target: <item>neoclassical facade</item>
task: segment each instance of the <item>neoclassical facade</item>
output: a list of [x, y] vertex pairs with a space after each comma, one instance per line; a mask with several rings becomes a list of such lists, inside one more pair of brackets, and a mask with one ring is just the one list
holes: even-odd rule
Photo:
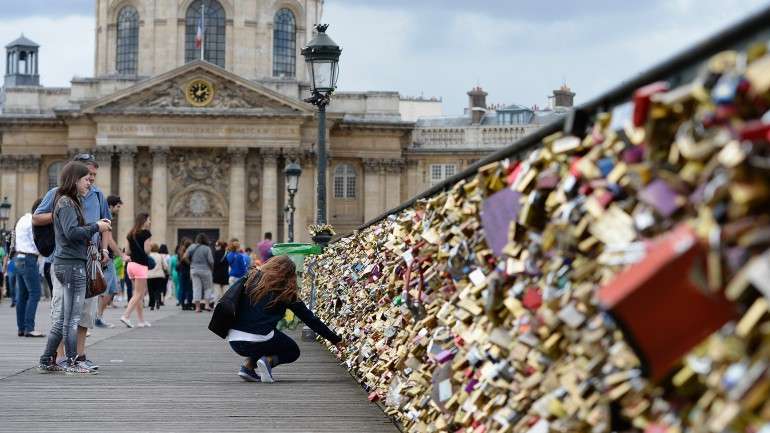
[[[120, 195], [125, 204], [117, 220], [116, 239], [122, 243], [136, 212], [150, 213], [154, 240], [173, 246], [183, 237], [202, 230], [219, 239], [235, 237], [252, 246], [268, 231], [285, 240], [287, 200], [282, 169], [289, 160], [299, 162], [303, 168], [296, 204], [295, 239], [310, 241], [304, 227], [314, 221], [315, 205], [317, 119], [315, 108], [303, 102], [308, 86], [301, 49], [312, 36], [312, 25], [321, 21], [323, 0], [273, 0], [254, 2], [230, 0], [96, 0], [95, 77], [73, 79], [69, 88], [52, 88], [39, 86], [38, 46], [24, 36], [6, 46], [7, 58], [4, 86], [0, 98], [0, 195], [13, 203], [12, 217], [21, 216], [56, 181], [63, 165], [74, 153], [93, 152], [101, 163], [96, 183], [107, 193]], [[412, 119], [419, 112], [434, 113], [437, 101], [405, 100], [396, 92], [337, 92], [329, 109], [326, 132], [329, 149], [327, 216], [339, 232], [346, 232], [425, 189], [431, 183], [455, 173], [503, 143], [453, 144], [450, 132], [442, 142], [446, 125], [421, 126]], [[501, 138], [525, 133], [524, 128], [512, 127], [497, 133]], [[405, 104], [409, 105], [409, 120], [401, 116]], [[465, 129], [485, 128], [473, 120]]]

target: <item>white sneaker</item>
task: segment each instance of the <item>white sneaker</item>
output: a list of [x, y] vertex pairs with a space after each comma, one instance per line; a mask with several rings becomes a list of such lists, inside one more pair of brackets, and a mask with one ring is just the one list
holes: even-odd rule
[[262, 356], [257, 362], [257, 372], [260, 378], [261, 382], [268, 383], [273, 383], [274, 379], [272, 375], [271, 368], [266, 358]]
[[146, 322], [139, 322], [137, 325], [137, 327], [141, 328], [146, 327], [151, 327], [151, 325], [150, 323], [145, 321]]
[[121, 316], [120, 320], [125, 326], [129, 328], [133, 328], [134, 326], [130, 321], [129, 319], [122, 317]]

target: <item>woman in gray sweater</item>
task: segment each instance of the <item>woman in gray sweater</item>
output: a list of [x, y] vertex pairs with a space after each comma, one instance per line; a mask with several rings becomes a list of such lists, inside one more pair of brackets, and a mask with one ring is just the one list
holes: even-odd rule
[[[86, 267], [89, 242], [95, 233], [111, 231], [111, 222], [105, 219], [92, 224], [85, 224], [82, 199], [90, 189], [89, 169], [84, 163], [72, 161], [63, 168], [59, 185], [54, 202], [53, 220], [55, 237], [55, 244], [53, 268], [54, 276], [63, 286], [62, 302], [52, 305], [52, 324], [44, 352], [40, 359], [39, 372], [44, 373], [53, 373], [62, 372], [75, 375], [96, 373], [76, 363], [77, 351], [77, 328], [81, 317], [87, 282]], [[63, 340], [67, 362], [65, 367], [58, 366], [55, 362], [56, 349]]]
[[208, 296], [211, 292], [213, 284], [213, 276], [212, 272], [214, 263], [212, 251], [209, 245], [209, 241], [207, 237], [204, 233], [199, 233], [196, 237], [195, 242], [187, 249], [186, 256], [190, 264], [190, 274], [192, 282], [193, 296], [193, 300], [196, 306], [196, 312], [202, 312], [202, 307], [207, 310]]

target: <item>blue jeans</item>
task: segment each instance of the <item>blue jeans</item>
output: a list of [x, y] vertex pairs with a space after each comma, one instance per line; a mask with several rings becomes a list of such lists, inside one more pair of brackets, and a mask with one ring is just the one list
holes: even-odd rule
[[74, 361], [77, 356], [77, 334], [78, 326], [82, 316], [85, 297], [87, 280], [85, 268], [85, 261], [81, 264], [54, 264], [54, 277], [62, 286], [62, 301], [58, 303], [52, 303], [52, 323], [45, 350], [41, 359], [41, 363], [50, 364], [53, 360], [59, 344], [64, 341], [65, 354], [68, 359]]
[[113, 261], [109, 259], [107, 266], [103, 272], [105, 280], [107, 284], [107, 290], [105, 295], [114, 295], [119, 293], [120, 289], [120, 285], [119, 285], [115, 267]]
[[16, 305], [17, 327], [19, 332], [30, 332], [34, 331], [35, 325], [35, 317], [37, 308], [41, 293], [41, 283], [37, 260], [37, 255], [24, 255], [20, 254], [15, 259], [16, 271]]

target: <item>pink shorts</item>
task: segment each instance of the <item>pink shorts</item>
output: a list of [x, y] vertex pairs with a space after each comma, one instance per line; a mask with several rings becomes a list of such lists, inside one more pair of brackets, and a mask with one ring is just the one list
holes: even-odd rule
[[147, 279], [149, 270], [147, 266], [142, 265], [135, 262], [129, 262], [127, 268], [127, 272], [129, 279], [133, 280], [136, 279]]

